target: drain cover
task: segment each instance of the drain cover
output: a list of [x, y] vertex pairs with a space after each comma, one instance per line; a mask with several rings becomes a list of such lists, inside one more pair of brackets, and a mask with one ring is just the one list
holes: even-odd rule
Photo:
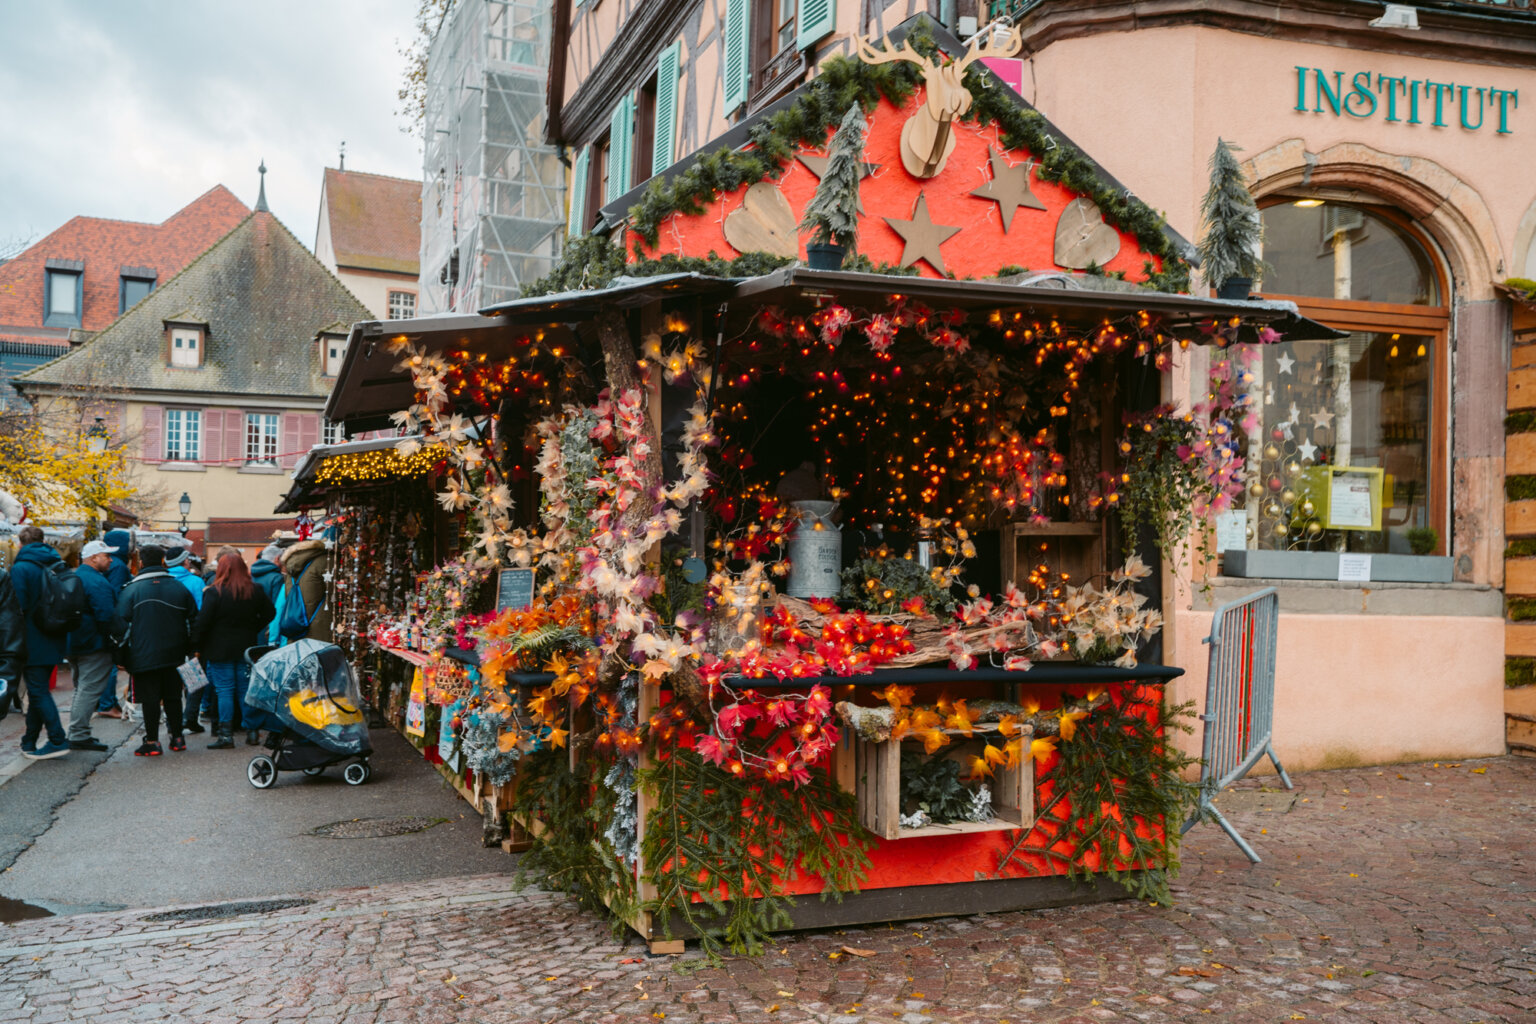
[[391, 837], [424, 831], [447, 820], [443, 818], [421, 817], [403, 817], [386, 819], [355, 819], [328, 824], [312, 829], [310, 834], [335, 839], [361, 839]]
[[145, 916], [142, 920], [155, 922], [182, 921], [216, 919], [242, 915], [267, 913], [311, 905], [315, 900], [300, 898], [233, 902], [162, 912]]

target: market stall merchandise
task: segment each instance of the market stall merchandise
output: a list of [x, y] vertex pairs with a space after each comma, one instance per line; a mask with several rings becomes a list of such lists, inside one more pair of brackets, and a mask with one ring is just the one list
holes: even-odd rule
[[[1159, 664], [1163, 561], [1185, 557], [1185, 537], [1247, 485], [1238, 438], [1252, 426], [1247, 364], [1254, 348], [1280, 337], [1333, 337], [1283, 302], [1208, 300], [1091, 275], [1042, 279], [1001, 265], [991, 280], [959, 281], [883, 268], [811, 270], [759, 251], [725, 260], [704, 251], [774, 236], [773, 163], [813, 156], [852, 102], [873, 111], [867, 151], [889, 159], [882, 209], [906, 197], [904, 266], [938, 274], [947, 237], [931, 215], [959, 195], [963, 161], [1004, 146], [990, 173], [1010, 175], [1039, 131], [980, 104], [1006, 130], [955, 121], [956, 154], [912, 168], [897, 151], [912, 84], [901, 72], [854, 63], [829, 69], [743, 149], [708, 155], [646, 197], [620, 250], [597, 235], [572, 245], [545, 290], [483, 311], [487, 315], [357, 325], [326, 415], [358, 427], [402, 430], [402, 456], [433, 446], [439, 557], [395, 622], [375, 621], [374, 644], [419, 658], [401, 724], [437, 756], [459, 764], [528, 835], [524, 869], [631, 924], [659, 950], [696, 936], [710, 948], [759, 949], [772, 929], [1046, 905], [1125, 894], [1164, 901], [1187, 797], [1186, 760], [1166, 738], [1186, 711], [1163, 705], [1163, 684], [1182, 670]], [[1087, 225], [1089, 194], [1111, 211], [1074, 242], [1054, 229], [1058, 266], [1100, 267], [1168, 287], [1181, 279], [1180, 248], [1136, 203], [1113, 202], [1091, 162], [1056, 159], [1053, 179], [1026, 176], [1040, 204], [1012, 203], [1010, 230], [1034, 253], [1024, 208]], [[1165, 371], [1195, 347], [1211, 387], [1192, 409], [1163, 406]], [[995, 210], [1002, 186], [970, 200]]]

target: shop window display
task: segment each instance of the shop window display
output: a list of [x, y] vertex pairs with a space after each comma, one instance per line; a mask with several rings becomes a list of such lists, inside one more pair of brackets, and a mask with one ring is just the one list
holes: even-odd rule
[[1436, 395], [1443, 377], [1446, 325], [1436, 264], [1427, 247], [1395, 222], [1364, 207], [1300, 200], [1265, 209], [1265, 296], [1294, 298], [1306, 313], [1350, 334], [1332, 341], [1287, 341], [1259, 350], [1248, 368], [1248, 389], [1256, 416], [1248, 439], [1248, 485], [1243, 509], [1228, 513], [1226, 547], [1403, 554], [1422, 553], [1428, 527], [1443, 535], [1443, 425], [1436, 416]]

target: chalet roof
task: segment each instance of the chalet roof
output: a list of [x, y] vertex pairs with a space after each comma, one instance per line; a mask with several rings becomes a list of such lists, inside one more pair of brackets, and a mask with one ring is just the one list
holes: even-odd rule
[[421, 202], [421, 182], [362, 172], [326, 168], [324, 176], [324, 191], [331, 241], [337, 266], [413, 274], [419, 273]]
[[[693, 154], [682, 159], [664, 171], [603, 206], [593, 232], [611, 231], [621, 225], [655, 178], [668, 181], [687, 170], [704, 153], [720, 149], [739, 149], [747, 146], [754, 128], [775, 114], [794, 105], [816, 84], [813, 79], [737, 123]], [[984, 63], [977, 62], [971, 68], [982, 74], [988, 83], [988, 88], [1013, 101], [1021, 110], [1030, 111], [1041, 117], [1044, 129], [1064, 147], [1082, 153], [1092, 166], [1098, 178], [1113, 191], [1125, 193], [1137, 206], [1144, 206], [1131, 188], [1127, 187], [1038, 111]], [[966, 51], [966, 44], [925, 13], [908, 19], [888, 34], [892, 42], [899, 45], [917, 27], [924, 26], [942, 51], [956, 57]], [[1199, 255], [1195, 245], [1164, 223], [1163, 232], [1175, 248], [1191, 265], [1199, 266]]]
[[[86, 386], [107, 391], [139, 391], [322, 398], [331, 390], [313, 340], [320, 331], [340, 320], [350, 322], [370, 318], [370, 313], [271, 213], [252, 213], [207, 252], [89, 342], [66, 355], [16, 378], [17, 387]], [[164, 330], [167, 321], [196, 321], [208, 324], [203, 366], [195, 370], [169, 367]]]

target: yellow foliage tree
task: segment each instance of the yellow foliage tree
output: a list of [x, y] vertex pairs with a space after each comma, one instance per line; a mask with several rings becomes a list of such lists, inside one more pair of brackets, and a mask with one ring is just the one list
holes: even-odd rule
[[28, 509], [28, 520], [45, 526], [68, 520], [95, 521], [97, 510], [125, 504], [136, 494], [121, 445], [101, 444], [86, 430], [48, 430], [42, 417], [32, 410], [10, 410], [0, 415], [0, 487]]

